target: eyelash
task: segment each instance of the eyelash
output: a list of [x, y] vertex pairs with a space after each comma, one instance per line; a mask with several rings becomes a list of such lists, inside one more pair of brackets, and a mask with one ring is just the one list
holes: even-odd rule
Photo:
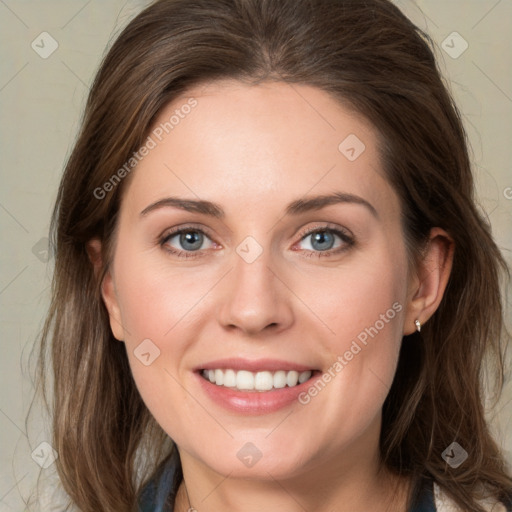
[[[299, 242], [308, 236], [316, 233], [327, 232], [338, 236], [345, 245], [336, 249], [332, 249], [327, 251], [315, 251], [305, 250], [307, 257], [330, 257], [346, 251], [355, 244], [354, 238], [348, 231], [328, 226], [322, 226], [311, 228], [301, 233]], [[191, 225], [166, 232], [163, 236], [159, 238], [159, 245], [167, 252], [178, 257], [185, 258], [195, 258], [202, 257], [205, 255], [200, 251], [189, 251], [177, 250], [165, 245], [169, 240], [183, 233], [195, 232], [200, 233], [210, 238], [207, 232], [200, 228]]]

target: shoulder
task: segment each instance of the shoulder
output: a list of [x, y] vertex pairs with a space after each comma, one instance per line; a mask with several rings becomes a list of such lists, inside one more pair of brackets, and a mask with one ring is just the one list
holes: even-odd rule
[[[464, 512], [452, 499], [448, 497], [440, 487], [434, 482], [433, 487], [435, 510], [437, 512]], [[488, 512], [511, 512], [502, 503], [491, 500], [485, 500], [480, 502], [480, 505]]]

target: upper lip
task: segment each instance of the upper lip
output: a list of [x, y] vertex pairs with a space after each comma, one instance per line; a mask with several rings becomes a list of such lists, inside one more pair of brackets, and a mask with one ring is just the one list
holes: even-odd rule
[[230, 358], [226, 358], [207, 362], [199, 366], [195, 369], [196, 371], [203, 370], [226, 369], [241, 370], [245, 370], [253, 372], [262, 371], [277, 371], [281, 370], [290, 371], [294, 370], [300, 372], [315, 369], [312, 367], [288, 361], [273, 359], [252, 359]]

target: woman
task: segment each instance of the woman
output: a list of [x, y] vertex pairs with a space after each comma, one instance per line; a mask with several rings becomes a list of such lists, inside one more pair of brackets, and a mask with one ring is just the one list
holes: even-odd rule
[[82, 128], [60, 186], [53, 222], [56, 263], [53, 302], [42, 340], [41, 369], [50, 354], [54, 378], [53, 425], [59, 475], [72, 503], [83, 511], [166, 510], [406, 511], [445, 510], [452, 505], [463, 511], [504, 510], [511, 505], [512, 480], [484, 418], [480, 375], [487, 360], [500, 387], [502, 376], [502, 308], [498, 283], [506, 267], [487, 226], [475, 208], [470, 164], [461, 120], [437, 70], [428, 38], [387, 0], [159, 0], [134, 19], [112, 45], [91, 89]]

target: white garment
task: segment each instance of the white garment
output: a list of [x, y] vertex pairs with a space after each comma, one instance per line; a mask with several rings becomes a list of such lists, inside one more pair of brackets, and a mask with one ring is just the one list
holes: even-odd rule
[[[434, 485], [434, 499], [437, 512], [464, 512], [461, 508], [456, 505], [454, 501], [447, 496], [435, 482]], [[507, 512], [505, 506], [501, 503], [494, 501], [490, 500], [486, 500], [479, 503], [489, 512]]]

